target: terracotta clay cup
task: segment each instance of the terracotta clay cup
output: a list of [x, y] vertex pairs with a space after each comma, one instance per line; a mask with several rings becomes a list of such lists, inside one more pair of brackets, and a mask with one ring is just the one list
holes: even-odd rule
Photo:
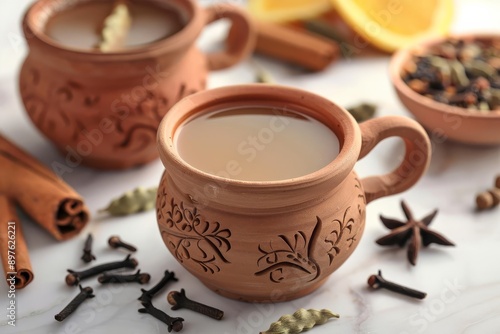
[[[250, 302], [273, 302], [289, 300], [303, 296], [315, 290], [325, 282], [329, 275], [342, 265], [358, 245], [364, 229], [366, 204], [376, 199], [401, 192], [413, 186], [426, 170], [430, 159], [430, 141], [422, 127], [414, 121], [404, 117], [390, 116], [371, 120], [358, 125], [348, 112], [328, 100], [314, 94], [292, 88], [257, 84], [221, 88], [198, 93], [182, 100], [172, 108], [160, 124], [158, 138], [160, 157], [165, 167], [157, 198], [157, 218], [162, 237], [169, 250], [182, 265], [211, 289], [224, 296]], [[255, 182], [234, 180], [208, 174], [189, 165], [178, 155], [173, 139], [177, 130], [186, 119], [223, 106], [223, 109], [257, 103], [264, 106], [268, 103], [284, 106], [288, 110], [299, 110], [325, 124], [336, 134], [340, 142], [340, 153], [330, 164], [314, 173], [288, 180]], [[381, 140], [391, 136], [401, 137], [405, 143], [406, 151], [402, 164], [389, 174], [360, 179], [353, 170], [355, 163], [369, 153]]]
[[[403, 67], [415, 54], [421, 54], [435, 45], [445, 42], [449, 37], [441, 37], [424, 41], [407, 49], [398, 51], [392, 58], [390, 69], [391, 80], [400, 100], [425, 128], [429, 130], [432, 136], [439, 137], [441, 141], [448, 139], [463, 143], [479, 145], [500, 145], [500, 111], [480, 112], [449, 105], [435, 101], [412, 90], [402, 79]], [[488, 42], [494, 39], [498, 40], [500, 36], [495, 34], [487, 35], [472, 35], [452, 35], [452, 39], [475, 39]]]
[[[20, 89], [23, 102], [30, 118], [40, 130], [65, 156], [70, 167], [82, 163], [92, 167], [104, 169], [122, 169], [146, 163], [158, 157], [155, 141], [157, 128], [162, 118], [174, 103], [186, 96], [205, 89], [208, 71], [226, 68], [238, 62], [252, 51], [255, 41], [254, 29], [244, 11], [228, 4], [220, 4], [204, 9], [200, 8], [194, 0], [175, 0], [169, 1], [147, 0], [154, 6], [176, 6], [186, 17], [186, 24], [179, 32], [165, 39], [121, 52], [109, 53], [72, 49], [64, 46], [47, 36], [44, 31], [47, 21], [55, 14], [82, 3], [97, 0], [77, 0], [71, 1], [41, 0], [34, 3], [25, 15], [23, 23], [25, 36], [29, 45], [29, 53], [20, 72]], [[229, 19], [232, 23], [225, 50], [205, 55], [195, 47], [196, 39], [207, 24], [223, 18]]]

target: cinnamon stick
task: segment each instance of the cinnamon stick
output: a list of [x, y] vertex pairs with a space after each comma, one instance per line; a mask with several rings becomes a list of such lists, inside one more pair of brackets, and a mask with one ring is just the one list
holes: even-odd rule
[[17, 290], [26, 287], [32, 281], [34, 277], [27, 247], [20, 222], [16, 213], [14, 203], [4, 195], [0, 195], [0, 256], [6, 278], [9, 286], [11, 283], [11, 279], [14, 278], [14, 284]]
[[256, 22], [255, 25], [257, 29], [257, 38], [256, 51], [274, 58], [298, 65], [313, 71], [319, 71], [325, 68], [340, 57], [340, 50], [338, 44], [334, 41], [329, 40], [308, 32], [294, 29], [273, 23], [263, 22]]
[[17, 202], [26, 213], [58, 240], [66, 240], [78, 234], [84, 227], [89, 219], [89, 212], [82, 199], [72, 188], [59, 178], [50, 170], [33, 157], [10, 142], [0, 135], [0, 178], [0, 192]]

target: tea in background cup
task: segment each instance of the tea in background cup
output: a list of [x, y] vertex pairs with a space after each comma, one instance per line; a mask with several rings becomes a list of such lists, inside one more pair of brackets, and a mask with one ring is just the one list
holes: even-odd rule
[[[427, 169], [430, 158], [430, 142], [423, 128], [413, 120], [396, 116], [377, 118], [358, 125], [347, 111], [322, 97], [298, 89], [267, 85], [244, 85], [216, 89], [195, 94], [177, 103], [164, 118], [158, 130], [158, 146], [165, 169], [158, 192], [157, 203], [157, 218], [162, 237], [169, 250], [182, 265], [212, 290], [227, 297], [252, 302], [277, 302], [301, 297], [317, 289], [351, 254], [359, 243], [364, 229], [366, 204], [375, 199], [404, 191], [414, 185]], [[404, 160], [398, 168], [387, 175], [359, 178], [353, 170], [355, 163], [371, 151], [379, 141], [392, 136], [401, 137], [405, 143], [406, 151]]]
[[[90, 1], [69, 8], [50, 17], [45, 28], [46, 35], [64, 46], [84, 50], [96, 50], [102, 39], [102, 31], [104, 23], [109, 16], [113, 14], [116, 2], [106, 1], [102, 2]], [[147, 2], [136, 2], [124, 3], [129, 20], [125, 26], [126, 34], [123, 45], [120, 51], [146, 44], [152, 43], [171, 36], [180, 31], [189, 21], [188, 16], [185, 12], [175, 7], [175, 4], [160, 6], [155, 5]]]
[[[255, 43], [255, 35], [252, 23], [242, 9], [226, 4], [219, 4], [203, 9], [193, 0], [158, 1], [154, 0], [126, 0], [131, 20], [123, 47], [106, 52], [94, 46], [101, 40], [101, 31], [106, 17], [112, 13], [116, 0], [77, 0], [71, 1], [41, 0], [34, 3], [28, 10], [23, 21], [24, 33], [29, 46], [29, 53], [20, 71], [20, 92], [26, 111], [33, 122], [66, 158], [66, 165], [57, 168], [60, 175], [81, 164], [103, 169], [122, 169], [144, 164], [158, 157], [155, 145], [156, 132], [160, 121], [174, 103], [186, 96], [205, 89], [207, 72], [235, 65], [251, 52]], [[230, 20], [232, 24], [225, 50], [204, 55], [194, 43], [206, 25], [223, 18]]]

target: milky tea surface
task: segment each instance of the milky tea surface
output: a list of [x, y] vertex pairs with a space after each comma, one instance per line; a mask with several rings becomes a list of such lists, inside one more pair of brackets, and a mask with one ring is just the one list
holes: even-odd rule
[[189, 119], [176, 131], [174, 142], [178, 153], [185, 162], [202, 171], [227, 178], [248, 181], [273, 181], [290, 179], [309, 174], [318, 170], [330, 163], [339, 153], [339, 141], [334, 132], [324, 124], [315, 119], [294, 111], [275, 108], [255, 106], [251, 107], [228, 109], [211, 112], [201, 116]]
[[[81, 4], [57, 14], [48, 21], [45, 31], [51, 38], [68, 47], [84, 50], [93, 49], [99, 44], [102, 38], [101, 33], [105, 19], [112, 13], [114, 4], [111, 2], [98, 2], [95, 1]], [[128, 3], [129, 10], [131, 17], [131, 25], [125, 40], [124, 50], [164, 39], [180, 31], [185, 25], [184, 21], [180, 12], [175, 8], [157, 7], [143, 3]]]

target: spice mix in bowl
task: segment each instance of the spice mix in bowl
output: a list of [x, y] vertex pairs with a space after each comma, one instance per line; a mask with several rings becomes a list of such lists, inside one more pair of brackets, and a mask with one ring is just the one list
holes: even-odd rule
[[393, 56], [390, 69], [391, 80], [401, 101], [432, 134], [442, 140], [449, 139], [465, 143], [491, 145], [500, 145], [500, 35], [466, 35], [428, 40], [407, 49], [401, 50]]

